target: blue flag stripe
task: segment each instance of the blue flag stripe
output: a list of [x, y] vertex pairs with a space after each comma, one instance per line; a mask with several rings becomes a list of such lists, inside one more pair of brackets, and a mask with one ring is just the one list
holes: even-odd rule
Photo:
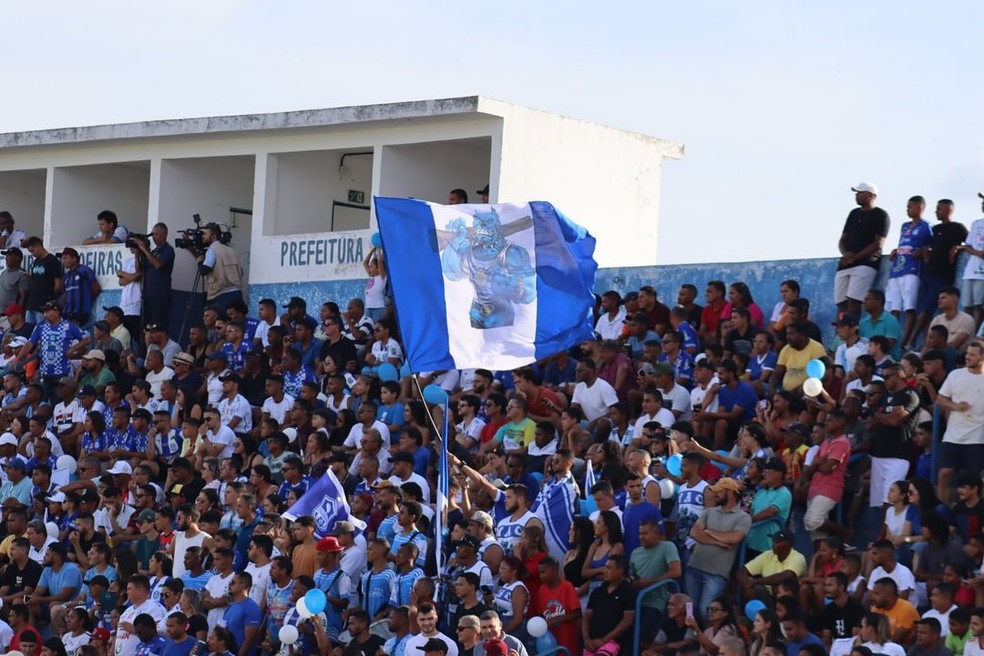
[[597, 265], [592, 258], [596, 241], [583, 229], [574, 224], [548, 202], [534, 201], [529, 204], [533, 216], [535, 231], [537, 295], [538, 301], [537, 316], [536, 359], [551, 356], [591, 337], [594, 332], [590, 313], [594, 303], [593, 290]]
[[423, 201], [394, 198], [375, 198], [375, 207], [395, 304], [408, 363], [412, 372], [457, 369], [449, 349], [443, 274], [438, 253], [433, 216], [428, 205]]

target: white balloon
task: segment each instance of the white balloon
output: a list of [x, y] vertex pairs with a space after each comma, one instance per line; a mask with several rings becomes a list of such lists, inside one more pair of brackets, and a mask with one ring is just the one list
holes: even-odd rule
[[306, 605], [305, 599], [302, 596], [297, 602], [295, 606], [297, 612], [299, 616], [305, 619], [309, 618], [313, 615]]
[[287, 645], [291, 645], [297, 642], [299, 636], [297, 628], [291, 625], [284, 625], [279, 632], [279, 636], [280, 642]]
[[807, 396], [814, 397], [819, 396], [823, 389], [822, 382], [817, 378], [808, 378], [803, 384], [803, 391]]
[[545, 634], [548, 628], [545, 618], [536, 616], [529, 619], [527, 625], [527, 630], [530, 635], [535, 638], [539, 638]]
[[293, 443], [297, 440], [298, 432], [296, 428], [292, 427], [288, 427], [281, 431], [287, 436], [289, 443]]
[[69, 455], [63, 455], [58, 457], [56, 463], [56, 468], [61, 469], [67, 469], [71, 475], [77, 471], [77, 463], [76, 459]]
[[661, 499], [668, 499], [673, 498], [676, 494], [676, 486], [673, 481], [666, 479], [659, 480], [659, 485], [661, 492]]

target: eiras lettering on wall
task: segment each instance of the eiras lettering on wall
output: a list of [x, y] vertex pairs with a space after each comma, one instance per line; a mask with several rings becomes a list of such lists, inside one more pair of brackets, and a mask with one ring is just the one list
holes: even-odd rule
[[340, 238], [315, 238], [292, 241], [282, 241], [280, 248], [280, 267], [343, 265], [352, 264], [360, 264], [364, 258], [364, 247], [362, 238], [342, 237]]

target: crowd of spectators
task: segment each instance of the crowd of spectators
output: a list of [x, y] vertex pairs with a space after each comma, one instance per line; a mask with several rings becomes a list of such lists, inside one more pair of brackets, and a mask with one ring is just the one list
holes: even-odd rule
[[[145, 656], [300, 654], [470, 656], [537, 653], [529, 619], [543, 617], [554, 640], [572, 654], [632, 655], [635, 629], [645, 656], [974, 655], [984, 652], [984, 341], [979, 337], [984, 301], [984, 219], [968, 230], [953, 220], [953, 202], [940, 200], [933, 227], [923, 220], [924, 200], [912, 197], [885, 291], [873, 288], [889, 225], [873, 184], [862, 183], [841, 237], [834, 326], [821, 331], [796, 280], [782, 281], [771, 308], [758, 306], [745, 282], [711, 280], [702, 289], [685, 283], [668, 306], [651, 286], [599, 295], [594, 339], [515, 371], [434, 371], [381, 380], [386, 363], [399, 372], [405, 363], [382, 250], [368, 253], [366, 297], [311, 308], [302, 297], [246, 304], [229, 270], [207, 288], [209, 303], [185, 335], [170, 335], [166, 305], [174, 259], [166, 225], [158, 224], [146, 240], [130, 241], [111, 211], [102, 213], [92, 243], [126, 242], [131, 254], [119, 278], [141, 290], [89, 320], [102, 290], [74, 248], [55, 255], [0, 214], [6, 268], [0, 275], [4, 377], [0, 408], [0, 648], [38, 656]], [[290, 521], [283, 515], [329, 470], [344, 489], [352, 515], [323, 537], [308, 514]], [[435, 535], [437, 448], [450, 450], [451, 476], [444, 539]], [[434, 383], [449, 394], [449, 433], [442, 436], [443, 408], [424, 403], [421, 390]], [[555, 484], [575, 489], [574, 507], [560, 509], [539, 502]], [[303, 618], [295, 604], [315, 588], [328, 597], [324, 611]], [[226, 266], [224, 254], [198, 257], [205, 277]], [[574, 516], [558, 550], [554, 513]], [[301, 638], [290, 646], [279, 641], [283, 626], [295, 626]], [[807, 394], [819, 360], [822, 390]], [[464, 190], [453, 190], [450, 201], [468, 202]]]

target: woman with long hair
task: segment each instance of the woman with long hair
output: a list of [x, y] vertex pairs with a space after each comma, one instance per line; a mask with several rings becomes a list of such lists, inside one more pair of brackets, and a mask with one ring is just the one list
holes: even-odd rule
[[354, 411], [350, 409], [344, 409], [337, 412], [336, 423], [329, 435], [329, 443], [331, 447], [342, 447], [344, 442], [356, 421], [356, 416]]
[[906, 652], [902, 646], [891, 641], [891, 629], [888, 617], [883, 614], [872, 612], [866, 612], [862, 618], [860, 631], [855, 640], [855, 648], [862, 646], [869, 649], [871, 653], [889, 656], [905, 656]]
[[411, 426], [417, 429], [421, 434], [423, 438], [423, 446], [429, 446], [433, 433], [428, 415], [427, 407], [424, 402], [417, 400], [412, 400], [407, 403], [404, 409], [404, 421], [406, 426]]
[[528, 525], [523, 529], [520, 539], [515, 549], [515, 555], [522, 560], [527, 573], [523, 581], [527, 588], [531, 599], [536, 600], [541, 583], [538, 569], [540, 562], [549, 554], [543, 527], [536, 525]]
[[84, 607], [74, 607], [67, 612], [65, 616], [65, 621], [68, 631], [61, 635], [61, 640], [66, 650], [75, 654], [80, 647], [89, 643], [91, 638], [91, 620]]
[[216, 489], [208, 488], [203, 488], [195, 500], [195, 506], [200, 516], [211, 510], [221, 512], [218, 493]]
[[589, 594], [602, 585], [605, 566], [611, 555], [622, 555], [624, 551], [622, 525], [618, 515], [611, 510], [600, 511], [594, 523], [595, 539], [589, 550], [587, 557], [582, 568], [582, 576], [590, 581]]
[[202, 609], [200, 593], [196, 590], [186, 588], [181, 594], [178, 604], [181, 611], [187, 616], [189, 621], [188, 628], [188, 633], [200, 640], [205, 642], [208, 638], [208, 622]]
[[798, 422], [800, 414], [805, 407], [801, 399], [784, 390], [778, 390], [773, 395], [771, 401], [766, 407], [756, 406], [756, 413], [759, 420], [765, 427], [767, 440], [772, 448], [776, 449], [784, 442], [783, 435], [791, 423]]
[[728, 476], [740, 482], [746, 478], [749, 461], [754, 458], [767, 458], [772, 452], [764, 429], [760, 424], [753, 422], [748, 422], [738, 430], [738, 438], [730, 454], [724, 455], [703, 447], [697, 440], [691, 440], [688, 444], [688, 450], [697, 452], [709, 460], [726, 465], [729, 469]]
[[721, 316], [722, 320], [730, 319], [734, 308], [743, 308], [748, 311], [752, 323], [755, 327], [760, 329], [764, 327], [764, 314], [762, 310], [754, 301], [750, 289], [746, 283], [741, 281], [732, 282], [728, 289], [728, 296], [729, 300], [722, 312]]
[[898, 480], [890, 486], [887, 498], [889, 505], [885, 510], [884, 520], [882, 525], [880, 538], [890, 539], [896, 547], [906, 543], [906, 538], [910, 538], [910, 543], [913, 535], [911, 516], [909, 512], [909, 483], [904, 480]]
[[841, 570], [844, 561], [845, 549], [843, 541], [836, 537], [831, 536], [819, 541], [817, 551], [811, 559], [806, 576], [800, 579], [800, 605], [808, 613], [818, 613], [822, 612], [826, 599], [824, 588], [824, 581], [826, 577]]
[[209, 457], [204, 459], [201, 473], [202, 477], [206, 484], [205, 489], [219, 490], [222, 482], [220, 478], [220, 462], [218, 458], [214, 457]]
[[240, 476], [248, 478], [250, 472], [255, 465], [263, 464], [264, 456], [258, 452], [258, 445], [256, 439], [248, 434], [238, 434], [233, 444], [233, 453], [239, 455], [242, 459], [243, 465], [241, 469], [238, 473]]
[[707, 617], [706, 627], [701, 631], [696, 617], [688, 617], [685, 624], [695, 632], [700, 644], [701, 654], [707, 656], [716, 656], [725, 642], [736, 639], [743, 640], [742, 635], [736, 621], [733, 606], [723, 597], [713, 599], [705, 610]]
[[303, 450], [302, 461], [309, 469], [321, 463], [321, 461], [330, 455], [329, 437], [327, 432], [319, 430], [311, 433], [307, 439]]
[[522, 579], [526, 574], [526, 570], [522, 560], [515, 556], [508, 556], [501, 561], [499, 569], [499, 582], [494, 591], [494, 608], [499, 614], [502, 621], [503, 632], [515, 636], [523, 642], [525, 632], [525, 616], [529, 607], [530, 595]]
[[99, 410], [86, 413], [83, 425], [84, 430], [79, 447], [79, 461], [88, 456], [96, 457], [101, 461], [108, 461], [110, 457], [107, 439], [105, 417]]
[[172, 579], [173, 567], [173, 561], [170, 555], [165, 551], [158, 551], [151, 556], [149, 562], [150, 598], [158, 603], [162, 603], [161, 594], [166, 583]]
[[564, 557], [562, 564], [563, 578], [571, 582], [574, 586], [582, 600], [582, 607], [586, 604], [589, 583], [589, 579], [583, 576], [582, 570], [595, 539], [593, 522], [587, 517], [577, 516], [573, 521], [569, 534], [569, 548]]
[[751, 629], [751, 646], [749, 652], [749, 656], [759, 656], [763, 648], [770, 643], [784, 640], [780, 621], [774, 610], [766, 608], [756, 613]]
[[238, 646], [234, 637], [228, 629], [217, 625], [207, 636], [207, 646], [211, 656], [235, 656], [238, 651]]

